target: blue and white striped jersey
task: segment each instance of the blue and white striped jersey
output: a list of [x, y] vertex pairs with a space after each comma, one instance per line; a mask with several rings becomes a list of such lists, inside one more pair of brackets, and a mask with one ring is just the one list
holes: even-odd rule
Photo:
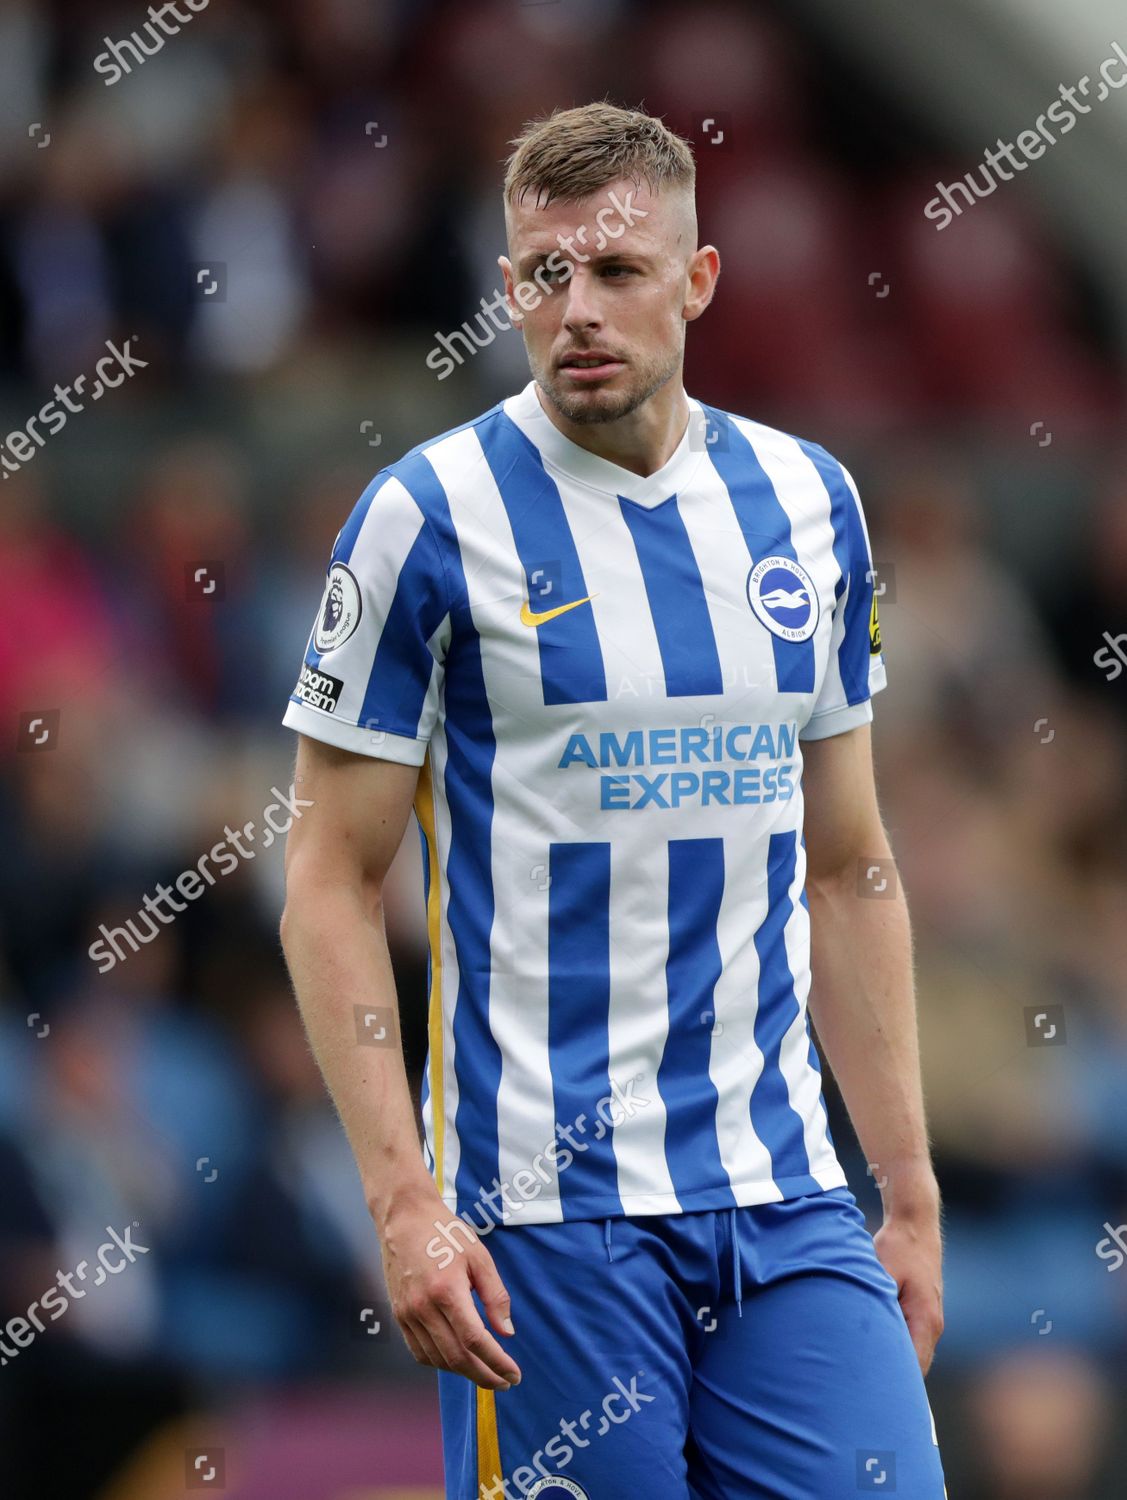
[[686, 436], [661, 470], [644, 479], [571, 443], [542, 412], [533, 384], [469, 424], [424, 444], [374, 478], [338, 537], [300, 679], [284, 718], [293, 729], [355, 752], [422, 766], [415, 808], [422, 833], [430, 946], [429, 1052], [424, 1100], [425, 1147], [442, 1196], [453, 1210], [516, 1223], [711, 1209], [777, 1200], [845, 1184], [829, 1132], [806, 1010], [810, 978], [800, 745], [870, 721], [872, 693], [885, 686], [866, 526], [851, 476], [820, 447], [693, 401]]

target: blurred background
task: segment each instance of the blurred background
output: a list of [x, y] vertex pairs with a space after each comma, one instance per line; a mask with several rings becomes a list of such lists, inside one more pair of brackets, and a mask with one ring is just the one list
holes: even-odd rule
[[[938, 0], [926, 9], [883, 0], [681, 5], [616, 1], [216, 0], [150, 31], [141, 4], [0, 1], [0, 431], [6, 432], [0, 498], [0, 1316], [0, 1443], [6, 1500], [154, 1500], [217, 1487], [236, 1500], [437, 1500], [441, 1478], [434, 1374], [415, 1367], [387, 1316], [375, 1239], [347, 1148], [309, 1056], [280, 958], [281, 840], [267, 847], [262, 814], [292, 784], [292, 737], [279, 721], [299, 665], [334, 535], [372, 473], [419, 442], [476, 415], [527, 381], [520, 335], [474, 322], [498, 288], [506, 143], [532, 115], [601, 97], [661, 114], [697, 147], [701, 233], [724, 258], [717, 302], [690, 334], [687, 387], [698, 398], [826, 443], [859, 480], [878, 566], [889, 690], [876, 701], [877, 780], [915, 924], [926, 1086], [947, 1220], [947, 1329], [929, 1382], [953, 1500], [1108, 1500], [1123, 1493], [1127, 1272], [1113, 1234], [1127, 1218], [1127, 276], [1127, 90], [1096, 98], [1100, 67], [1127, 38], [1121, 7], [1101, 0]], [[415, 830], [396, 867], [390, 923], [411, 1071], [422, 1065], [426, 964]], [[36, 1331], [11, 1320], [126, 1227], [146, 1251]], [[1085, 76], [1073, 127], [986, 194], [983, 153], [1016, 137]], [[248, 819], [260, 830], [249, 858], [148, 926], [141, 907]], [[482, 346], [440, 381], [426, 355], [467, 322]], [[146, 939], [108, 967], [87, 950], [131, 917]], [[980, 185], [942, 230], [924, 206], [970, 173]], [[132, 353], [134, 371], [90, 398], [107, 341]], [[870, 1214], [878, 1204], [863, 1156], [844, 1145], [851, 1185]], [[837, 1142], [851, 1134], [834, 1099]]]

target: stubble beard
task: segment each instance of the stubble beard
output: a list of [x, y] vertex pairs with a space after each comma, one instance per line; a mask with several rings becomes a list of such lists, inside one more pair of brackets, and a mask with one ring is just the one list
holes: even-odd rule
[[617, 421], [633, 413], [661, 389], [676, 374], [682, 354], [678, 349], [662, 364], [651, 362], [645, 366], [628, 365], [627, 370], [635, 373], [627, 390], [563, 390], [560, 376], [555, 378], [544, 369], [533, 369], [534, 377], [547, 398], [564, 418], [578, 425], [587, 425]]

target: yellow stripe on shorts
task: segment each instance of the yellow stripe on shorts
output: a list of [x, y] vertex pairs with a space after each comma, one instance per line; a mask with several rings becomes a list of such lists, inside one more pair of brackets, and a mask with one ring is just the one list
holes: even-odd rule
[[478, 1497], [496, 1495], [502, 1479], [496, 1413], [495, 1392], [478, 1387], [476, 1391], [477, 1408]]

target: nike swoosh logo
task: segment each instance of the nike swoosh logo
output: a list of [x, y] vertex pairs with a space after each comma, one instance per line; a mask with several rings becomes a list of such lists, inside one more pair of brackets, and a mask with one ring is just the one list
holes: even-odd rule
[[588, 602], [595, 596], [591, 595], [556, 607], [543, 612], [533, 612], [527, 599], [521, 604], [520, 619], [522, 624], [529, 627], [536, 627]]

